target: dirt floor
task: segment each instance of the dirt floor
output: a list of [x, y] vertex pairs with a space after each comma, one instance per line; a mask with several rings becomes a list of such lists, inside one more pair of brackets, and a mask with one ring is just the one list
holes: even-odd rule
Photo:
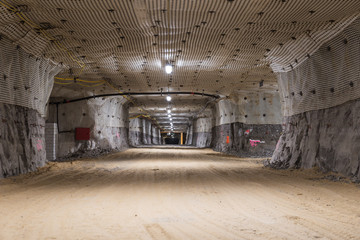
[[96, 159], [86, 159], [74, 162], [58, 163], [51, 163], [36, 173], [0, 180], [0, 239], [186, 239], [352, 239], [360, 239], [360, 187], [341, 178], [318, 173], [314, 170], [275, 170], [264, 168], [259, 159], [246, 159], [223, 155], [207, 149], [147, 149], [143, 148], [112, 154]]

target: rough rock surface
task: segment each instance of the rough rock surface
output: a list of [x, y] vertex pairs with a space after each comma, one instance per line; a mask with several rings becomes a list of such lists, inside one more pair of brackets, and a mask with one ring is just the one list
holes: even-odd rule
[[282, 129], [281, 125], [275, 124], [266, 124], [262, 125], [254, 124], [246, 124], [235, 122], [236, 123], [223, 124], [213, 128], [211, 147], [216, 151], [232, 154], [239, 156], [250, 157], [270, 157], [275, 149], [277, 140], [278, 140]]
[[[97, 156], [97, 153], [102, 151], [123, 150], [128, 148], [128, 117], [126, 103], [125, 105], [122, 98], [115, 98], [93, 99], [86, 101], [81, 101], [72, 103], [60, 104], [57, 111], [55, 105], [50, 105], [47, 122], [52, 123], [57, 123], [60, 131], [58, 135], [57, 157], [61, 159], [66, 159], [75, 156], [86, 156], [85, 153], [89, 152], [90, 156]], [[90, 140], [75, 140], [75, 128], [90, 128]]]
[[44, 166], [46, 161], [45, 138], [45, 121], [36, 110], [8, 104], [0, 103], [0, 178], [21, 174], [36, 170], [39, 167]]
[[129, 145], [134, 147], [144, 145], [161, 144], [161, 137], [159, 128], [152, 124], [150, 120], [142, 118], [134, 118], [136, 119], [131, 119], [129, 125]]
[[212, 134], [211, 132], [194, 132], [192, 136], [193, 138], [191, 142], [194, 146], [201, 148], [206, 148], [210, 147], [211, 144]]
[[137, 146], [142, 145], [144, 144], [143, 139], [143, 133], [139, 131], [129, 131], [129, 145], [132, 146]]
[[335, 107], [307, 112], [291, 116], [284, 119], [285, 125], [285, 130], [280, 139], [271, 161], [266, 164], [274, 168], [310, 168], [315, 166], [319, 167], [322, 171], [331, 171], [340, 173], [350, 177], [355, 177], [360, 178], [359, 165], [360, 167], [360, 99], [359, 99]]

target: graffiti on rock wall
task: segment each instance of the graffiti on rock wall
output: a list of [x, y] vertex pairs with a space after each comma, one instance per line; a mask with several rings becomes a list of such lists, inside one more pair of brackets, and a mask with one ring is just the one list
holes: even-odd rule
[[256, 147], [260, 142], [261, 144], [265, 143], [265, 141], [257, 140], [255, 140], [249, 139], [251, 147]]
[[251, 133], [253, 129], [247, 129], [244, 133], [245, 136], [247, 136]]

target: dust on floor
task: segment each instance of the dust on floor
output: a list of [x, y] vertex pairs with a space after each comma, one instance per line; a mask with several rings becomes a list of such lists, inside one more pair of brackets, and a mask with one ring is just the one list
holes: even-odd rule
[[94, 159], [83, 159], [79, 161], [49, 164], [35, 173], [0, 180], [0, 239], [169, 239], [360, 239], [360, 188], [355, 184], [342, 181], [336, 182], [326, 180], [325, 175], [312, 170], [276, 170], [264, 168], [258, 159], [247, 159], [222, 155], [207, 149], [131, 149], [124, 152], [112, 154]]

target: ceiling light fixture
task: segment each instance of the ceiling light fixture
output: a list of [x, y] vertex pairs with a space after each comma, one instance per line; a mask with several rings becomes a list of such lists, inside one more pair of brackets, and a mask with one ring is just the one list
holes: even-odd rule
[[165, 66], [165, 71], [167, 74], [171, 74], [173, 71], [173, 66], [171, 64], [167, 63]]
[[170, 102], [172, 98], [170, 98], [172, 97], [168, 95], [166, 98], [167, 101]]
[[170, 108], [169, 110], [168, 108], [167, 113], [169, 113], [170, 115], [171, 111]]

